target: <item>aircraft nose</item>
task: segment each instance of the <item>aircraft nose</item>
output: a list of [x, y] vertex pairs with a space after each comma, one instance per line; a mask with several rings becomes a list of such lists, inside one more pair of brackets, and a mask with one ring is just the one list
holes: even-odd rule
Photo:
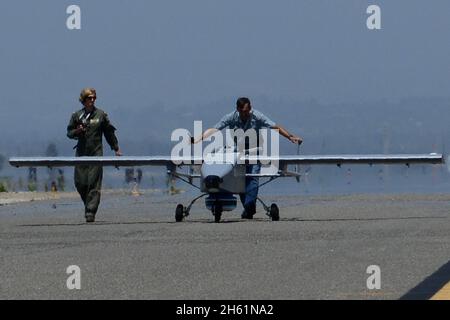
[[208, 189], [218, 189], [220, 184], [222, 181], [222, 180], [219, 176], [215, 175], [209, 175], [204, 179], [205, 187]]

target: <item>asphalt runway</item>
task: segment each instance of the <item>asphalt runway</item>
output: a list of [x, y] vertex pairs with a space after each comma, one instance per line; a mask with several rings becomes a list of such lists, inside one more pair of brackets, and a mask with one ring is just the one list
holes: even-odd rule
[[[223, 215], [221, 224], [214, 223], [212, 215], [205, 209], [203, 199], [195, 205], [186, 221], [179, 223], [174, 222], [174, 214], [177, 203], [187, 204], [192, 197], [186, 193], [173, 196], [162, 194], [145, 194], [138, 197], [123, 193], [109, 193], [103, 195], [101, 207], [95, 224], [84, 224], [82, 203], [78, 198], [40, 201], [0, 206], [0, 240], [1, 246], [0, 299], [253, 299], [429, 299], [450, 281], [450, 195], [388, 195], [264, 196], [268, 203], [277, 202], [280, 208], [280, 222], [273, 222], [263, 214], [260, 206], [255, 220], [240, 220], [241, 207]], [[77, 265], [81, 270], [80, 290], [67, 288], [67, 267]], [[366, 271], [371, 264], [380, 267], [380, 289], [367, 289], [367, 279], [372, 276]]]

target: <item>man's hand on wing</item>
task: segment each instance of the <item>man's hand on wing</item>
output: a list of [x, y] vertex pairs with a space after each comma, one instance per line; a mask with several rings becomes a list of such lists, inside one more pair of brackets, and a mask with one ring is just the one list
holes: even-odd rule
[[292, 134], [289, 138], [289, 140], [293, 143], [300, 145], [303, 141], [304, 140], [300, 137], [293, 135]]

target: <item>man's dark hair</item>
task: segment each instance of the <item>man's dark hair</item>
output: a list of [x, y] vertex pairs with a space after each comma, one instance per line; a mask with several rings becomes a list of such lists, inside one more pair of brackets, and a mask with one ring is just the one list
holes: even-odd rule
[[237, 108], [241, 108], [245, 106], [244, 105], [248, 103], [251, 108], [251, 104], [249, 98], [245, 97], [240, 97], [239, 99], [238, 97], [236, 104]]

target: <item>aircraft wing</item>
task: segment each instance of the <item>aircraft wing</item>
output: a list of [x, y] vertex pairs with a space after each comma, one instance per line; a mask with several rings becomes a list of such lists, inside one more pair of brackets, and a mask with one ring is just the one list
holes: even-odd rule
[[87, 165], [110, 166], [120, 167], [135, 166], [144, 166], [148, 165], [153, 166], [172, 166], [184, 161], [199, 161], [200, 165], [203, 159], [194, 157], [182, 158], [167, 156], [112, 156], [106, 156], [104, 157], [14, 157], [9, 159], [9, 163], [13, 166], [18, 167], [64, 167], [80, 165]]
[[[108, 157], [14, 157], [9, 159], [9, 163], [13, 166], [18, 167], [63, 167], [81, 165], [113, 166], [117, 167], [138, 166], [172, 166], [184, 163], [190, 163], [201, 164], [204, 160], [200, 157], [190, 157], [152, 156], [134, 156]], [[348, 155], [287, 155], [275, 157], [273, 156], [247, 156], [245, 160], [258, 160], [265, 163], [278, 161], [281, 168], [293, 164], [303, 165], [324, 164], [333, 164], [337, 165], [348, 164], [411, 164], [420, 163], [437, 164], [445, 162], [442, 154], [430, 153], [432, 154], [398, 154]]]
[[339, 166], [343, 164], [407, 164], [405, 165], [422, 163], [431, 164], [435, 164], [444, 163], [444, 158], [442, 154], [432, 153], [428, 154], [370, 154], [364, 155], [360, 154], [336, 155], [289, 155], [273, 157], [274, 156], [249, 156], [244, 159], [251, 160], [257, 160], [268, 163], [270, 162], [279, 161], [280, 167], [296, 164], [301, 165], [323, 165], [330, 164]]

